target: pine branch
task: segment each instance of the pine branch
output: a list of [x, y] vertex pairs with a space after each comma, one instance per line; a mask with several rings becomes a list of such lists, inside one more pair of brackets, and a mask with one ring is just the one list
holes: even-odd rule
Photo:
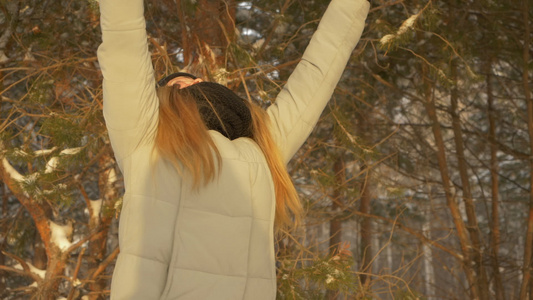
[[22, 268], [22, 270], [15, 268], [4, 266], [0, 266], [0, 269], [3, 269], [8, 271], [15, 272], [21, 275], [28, 276], [26, 277], [31, 277], [34, 281], [38, 283], [42, 282], [43, 278], [37, 274], [33, 272], [32, 271], [32, 267], [36, 268], [32, 266], [30, 267], [31, 264], [28, 263], [23, 259], [13, 254], [3, 251], [2, 252], [3, 254], [12, 259], [18, 262]]
[[56, 171], [59, 164], [59, 160], [62, 156], [73, 155], [77, 154], [84, 148], [80, 147], [75, 147], [77, 148], [69, 148], [61, 151], [58, 156], [55, 156], [49, 159], [46, 165], [45, 174], [48, 174], [53, 172]]

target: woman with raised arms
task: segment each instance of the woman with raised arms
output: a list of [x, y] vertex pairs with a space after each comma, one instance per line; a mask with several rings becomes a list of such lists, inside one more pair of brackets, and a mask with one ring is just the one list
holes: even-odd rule
[[103, 74], [104, 117], [117, 162], [124, 176], [125, 190], [119, 228], [120, 251], [112, 278], [111, 299], [185, 299], [198, 300], [221, 299], [276, 299], [274, 232], [276, 228], [290, 227], [301, 213], [301, 205], [285, 166], [309, 135], [330, 98], [362, 32], [370, 4], [365, 0], [332, 0], [300, 62], [271, 106], [265, 110], [241, 98], [225, 87], [186, 73], [171, 74], [156, 83], [146, 36], [143, 0], [100, 0], [101, 24], [103, 41], [98, 50], [98, 57]]

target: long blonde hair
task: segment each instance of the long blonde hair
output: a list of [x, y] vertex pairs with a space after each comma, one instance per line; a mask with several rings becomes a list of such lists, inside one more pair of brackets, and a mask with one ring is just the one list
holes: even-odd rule
[[[169, 161], [181, 172], [187, 172], [192, 176], [193, 188], [198, 188], [214, 180], [221, 165], [221, 156], [204, 123], [201, 118], [197, 105], [192, 95], [185, 89], [180, 89], [176, 86], [166, 86], [158, 88], [159, 105], [159, 120], [155, 142], [155, 147], [161, 156]], [[302, 207], [296, 190], [276, 145], [269, 130], [269, 118], [265, 111], [256, 104], [243, 100], [250, 110], [252, 117], [252, 138], [263, 152], [271, 173], [274, 184], [276, 200], [276, 215], [275, 222], [277, 230], [294, 228], [301, 220]]]
[[176, 86], [165, 86], [158, 88], [159, 108], [159, 115], [158, 126], [155, 141], [155, 147], [160, 155], [172, 163], [180, 173], [186, 171], [192, 176], [193, 188], [196, 189], [202, 185], [206, 184], [215, 178], [217, 167], [220, 167], [221, 158], [217, 148], [200, 116], [196, 102], [190, 93], [185, 90], [181, 90]]

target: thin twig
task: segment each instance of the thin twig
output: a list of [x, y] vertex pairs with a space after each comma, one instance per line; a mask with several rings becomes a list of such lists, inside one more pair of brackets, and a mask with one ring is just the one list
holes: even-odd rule
[[120, 251], [120, 248], [117, 246], [113, 251], [105, 260], [101, 262], [96, 270], [91, 274], [90, 278], [91, 280], [95, 280], [107, 267], [111, 262], [113, 262], [118, 255]]
[[86, 250], [86, 248], [82, 248], [78, 256], [77, 264], [71, 279], [71, 288], [68, 295], [67, 300], [72, 300], [74, 296], [76, 288], [76, 283], [79, 271], [82, 263], [82, 259], [84, 254]]

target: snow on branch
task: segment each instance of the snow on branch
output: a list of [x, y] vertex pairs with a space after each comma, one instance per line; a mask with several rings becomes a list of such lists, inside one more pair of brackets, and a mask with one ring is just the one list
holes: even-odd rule
[[116, 175], [116, 173], [115, 169], [111, 167], [109, 170], [107, 180], [107, 187], [110, 188], [113, 186], [118, 179]]
[[90, 217], [92, 221], [95, 224], [97, 224], [99, 220], [99, 217], [103, 201], [101, 200], [103, 199], [100, 199], [96, 200], [89, 200], [88, 203], [90, 206], [90, 210], [92, 213], [92, 215]]
[[17, 273], [21, 275], [31, 277], [35, 281], [34, 283], [39, 282], [45, 278], [46, 274], [46, 270], [42, 270], [37, 268], [30, 263], [19, 257], [13, 254], [3, 251], [2, 252], [3, 254], [10, 258], [18, 263], [11, 267], [5, 266], [0, 265], [0, 269], [8, 271]]
[[19, 149], [14, 150], [14, 154], [18, 156], [25, 157], [31, 157], [29, 156], [37, 157], [41, 156], [48, 155], [57, 150], [57, 147], [52, 147], [54, 148], [48, 149], [36, 150], [31, 154], [23, 150]]
[[380, 44], [384, 47], [390, 47], [394, 41], [399, 39], [402, 36], [414, 28], [414, 26], [419, 17], [424, 13], [424, 11], [430, 7], [431, 1], [429, 1], [419, 12], [411, 16], [405, 20], [396, 32], [392, 34], [388, 34], [384, 36], [380, 39]]
[[71, 222], [65, 225], [60, 225], [53, 222], [49, 220], [50, 227], [51, 237], [50, 241], [58, 247], [61, 251], [65, 251], [73, 244], [70, 240], [73, 230]]
[[45, 174], [48, 174], [53, 172], [56, 170], [59, 163], [59, 159], [61, 156], [68, 155], [73, 155], [77, 154], [81, 151], [82, 147], [78, 147], [76, 148], [72, 148], [66, 149], [61, 151], [58, 156], [53, 157], [47, 162], [45, 170]]
[[[46, 275], [46, 270], [43, 270], [39, 269], [33, 265], [29, 262], [25, 262], [28, 267], [30, 272], [36, 275], [41, 279], [44, 279]], [[15, 269], [20, 270], [24, 270], [23, 266], [21, 264], [17, 264], [12, 267]]]
[[5, 172], [15, 181], [21, 183], [25, 181], [25, 176], [21, 175], [17, 170], [12, 167], [12, 166], [5, 157], [2, 158], [2, 162]]
[[[14, 181], [20, 184], [31, 182], [36, 180], [38, 176], [39, 176], [37, 172], [24, 176], [15, 169], [7, 159], [5, 156], [5, 151], [0, 152], [0, 157], [2, 160], [2, 165], [5, 171], [10, 178]], [[61, 156], [78, 154], [82, 149], [82, 147], [75, 148], [71, 148], [63, 150], [56, 156], [49, 159], [46, 165], [44, 173], [47, 174], [54, 172], [57, 168], [59, 163], [59, 159]], [[33, 155], [38, 156], [48, 155], [57, 149], [55, 146], [54, 148], [48, 149], [38, 150], [33, 153]], [[14, 153], [20, 156], [31, 156], [26, 152], [17, 148]], [[4, 149], [3, 144], [0, 144], [0, 151]], [[24, 195], [29, 198], [29, 195], [25, 190]]]
[[419, 17], [421, 15], [421, 11], [413, 16], [412, 14], [408, 19], [405, 20], [395, 34], [388, 34], [384, 36], [380, 39], [380, 42], [382, 46], [387, 46], [393, 42], [396, 39], [406, 33], [411, 29], [413, 28], [416, 21]]

